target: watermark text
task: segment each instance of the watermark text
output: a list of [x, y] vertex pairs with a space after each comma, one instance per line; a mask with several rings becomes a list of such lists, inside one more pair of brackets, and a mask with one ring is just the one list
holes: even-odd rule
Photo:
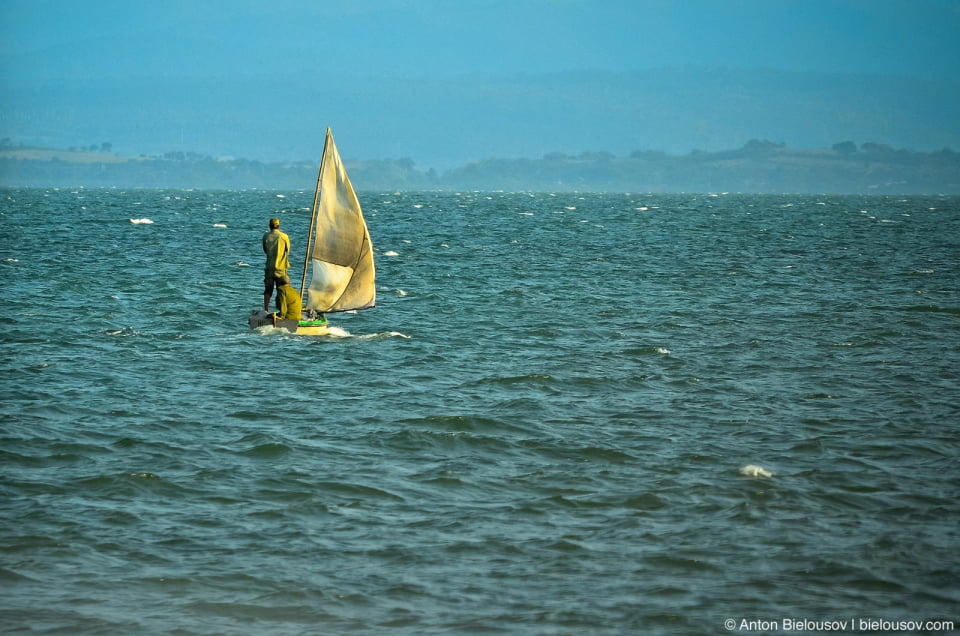
[[816, 632], [881, 633], [904, 632], [950, 632], [956, 629], [955, 621], [949, 620], [915, 619], [906, 620], [871, 618], [812, 619], [800, 618], [783, 618], [769, 619], [747, 618], [728, 618], [724, 620], [724, 628], [731, 632], [759, 632], [768, 633], [772, 632], [793, 633]]

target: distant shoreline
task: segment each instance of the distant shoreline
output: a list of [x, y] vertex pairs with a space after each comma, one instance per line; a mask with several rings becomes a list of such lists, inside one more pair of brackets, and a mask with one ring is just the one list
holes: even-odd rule
[[[756, 139], [735, 150], [670, 155], [657, 151], [636, 151], [622, 158], [602, 151], [577, 154], [549, 153], [538, 159], [489, 159], [468, 163], [442, 173], [418, 168], [411, 159], [345, 160], [352, 180], [358, 189], [431, 190], [460, 190], [693, 192], [903, 194], [960, 194], [960, 154], [949, 149], [922, 154], [878, 144], [843, 142], [821, 149], [791, 149], [782, 144]], [[0, 146], [0, 187], [116, 187], [238, 189], [312, 189], [318, 164], [312, 161], [263, 162], [245, 159], [218, 159], [193, 153], [174, 152], [158, 156], [127, 156], [95, 150]]]

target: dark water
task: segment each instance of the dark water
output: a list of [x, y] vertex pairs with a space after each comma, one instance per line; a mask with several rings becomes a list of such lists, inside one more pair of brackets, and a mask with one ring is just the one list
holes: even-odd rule
[[[249, 332], [245, 319], [261, 300], [261, 235], [269, 218], [279, 214], [299, 256], [313, 192], [2, 191], [0, 257], [8, 316], [3, 322], [0, 451], [0, 627], [5, 632], [85, 634], [747, 634], [740, 620], [793, 620], [957, 619], [960, 600], [960, 198], [360, 193], [377, 253], [379, 307], [335, 318], [336, 337], [310, 338]], [[743, 476], [746, 465], [760, 465], [771, 477]]]

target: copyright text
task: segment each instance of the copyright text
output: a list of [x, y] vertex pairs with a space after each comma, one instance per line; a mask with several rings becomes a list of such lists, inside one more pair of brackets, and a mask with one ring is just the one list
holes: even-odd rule
[[854, 618], [821, 620], [783, 618], [777, 619], [727, 618], [724, 622], [725, 629], [731, 632], [779, 632], [792, 633], [815, 632], [849, 632], [853, 633], [876, 632], [886, 633], [895, 632], [949, 632], [955, 629], [955, 621], [945, 620], [896, 620], [872, 618]]

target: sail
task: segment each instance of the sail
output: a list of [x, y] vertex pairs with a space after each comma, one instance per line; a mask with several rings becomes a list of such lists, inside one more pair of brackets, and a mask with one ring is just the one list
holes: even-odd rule
[[328, 127], [315, 198], [311, 231], [312, 247], [307, 249], [311, 275], [305, 307], [322, 312], [346, 311], [373, 307], [375, 303], [374, 266], [371, 243], [360, 205], [337, 150], [331, 132]]

